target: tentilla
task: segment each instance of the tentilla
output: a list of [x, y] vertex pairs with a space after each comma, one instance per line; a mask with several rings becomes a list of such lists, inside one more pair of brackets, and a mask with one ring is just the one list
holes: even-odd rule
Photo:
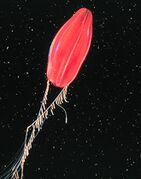
[[17, 160], [8, 171], [7, 174], [8, 175], [2, 175], [6, 177], [4, 178], [19, 179], [23, 179], [24, 171], [24, 165], [31, 149], [32, 147], [32, 145], [36, 137], [42, 128], [43, 125], [45, 121], [48, 117], [50, 111], [53, 116], [54, 109], [58, 106], [63, 109], [63, 110], [65, 113], [65, 117], [66, 117], [65, 121], [67, 124], [67, 115], [66, 111], [61, 105], [62, 103], [67, 102], [67, 87], [64, 87], [52, 103], [47, 107], [48, 95], [50, 84], [48, 80], [46, 90], [40, 107], [39, 112], [37, 116], [37, 119], [26, 128], [26, 132], [24, 142], [23, 148], [21, 154], [19, 155]]

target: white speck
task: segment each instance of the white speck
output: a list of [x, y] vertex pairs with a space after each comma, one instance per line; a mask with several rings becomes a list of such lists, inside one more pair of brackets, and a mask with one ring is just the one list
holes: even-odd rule
[[9, 48], [9, 46], [7, 46], [6, 49], [7, 51]]
[[53, 146], [53, 149], [55, 149], [55, 146]]

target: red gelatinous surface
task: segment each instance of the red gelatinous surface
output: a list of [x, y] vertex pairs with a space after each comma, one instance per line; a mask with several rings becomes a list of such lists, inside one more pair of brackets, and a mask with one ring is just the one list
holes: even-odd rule
[[91, 11], [85, 8], [81, 8], [63, 25], [56, 35], [51, 45], [48, 58], [47, 73], [47, 77], [50, 82], [54, 85], [58, 87], [62, 88], [69, 85], [75, 78], [76, 77], [83, 62], [84, 61], [90, 47], [92, 36], [92, 15]]

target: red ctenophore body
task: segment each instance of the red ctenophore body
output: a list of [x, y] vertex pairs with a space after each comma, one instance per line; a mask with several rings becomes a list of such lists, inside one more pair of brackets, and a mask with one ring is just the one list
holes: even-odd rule
[[76, 77], [83, 62], [84, 61], [90, 47], [92, 36], [92, 15], [91, 11], [85, 8], [81, 8], [66, 22], [58, 32], [55, 37], [52, 43], [50, 48], [49, 55], [47, 70], [47, 77], [50, 82], [54, 85], [58, 87], [62, 88], [69, 85], [75, 78]]

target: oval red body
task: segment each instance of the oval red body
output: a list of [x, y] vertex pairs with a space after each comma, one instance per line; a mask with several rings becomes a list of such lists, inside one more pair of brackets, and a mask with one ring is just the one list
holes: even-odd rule
[[92, 15], [91, 11], [85, 8], [81, 8], [63, 25], [56, 35], [51, 45], [48, 58], [47, 73], [47, 77], [50, 82], [54, 85], [58, 87], [62, 88], [69, 85], [75, 78], [76, 77], [83, 62], [87, 54], [90, 47], [92, 36]]

